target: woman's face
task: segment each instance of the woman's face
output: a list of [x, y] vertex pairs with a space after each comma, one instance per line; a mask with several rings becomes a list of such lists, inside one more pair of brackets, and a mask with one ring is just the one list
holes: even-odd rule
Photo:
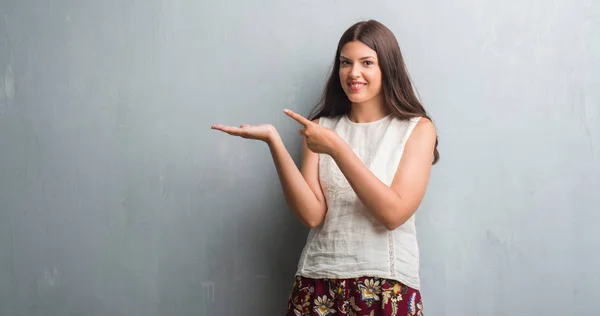
[[340, 55], [340, 62], [339, 75], [342, 87], [350, 101], [353, 103], [364, 103], [378, 97], [381, 93], [382, 85], [382, 77], [381, 70], [378, 63], [377, 53], [366, 45], [359, 41], [353, 41], [345, 44], [342, 49]]

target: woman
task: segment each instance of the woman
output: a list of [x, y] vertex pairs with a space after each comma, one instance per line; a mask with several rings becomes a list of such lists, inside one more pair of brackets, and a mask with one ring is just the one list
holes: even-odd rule
[[274, 127], [266, 125], [232, 127], [216, 125], [212, 128], [237, 136], [265, 141], [270, 149], [288, 205], [297, 218], [311, 229], [300, 258], [293, 288], [289, 298], [287, 315], [422, 315], [419, 270], [419, 255], [414, 215], [424, 196], [432, 166], [438, 159], [436, 130], [415, 94], [397, 42], [392, 32], [379, 22], [371, 20], [354, 24], [342, 36], [338, 44], [332, 72], [326, 85], [323, 98], [310, 120], [288, 110], [283, 111], [303, 126], [300, 132], [304, 139], [301, 170], [297, 168]]

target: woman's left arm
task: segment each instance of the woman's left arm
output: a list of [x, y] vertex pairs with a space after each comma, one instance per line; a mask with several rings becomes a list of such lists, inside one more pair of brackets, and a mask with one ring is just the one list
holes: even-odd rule
[[432, 122], [425, 118], [421, 118], [414, 128], [406, 144], [391, 186], [387, 186], [368, 169], [343, 140], [339, 139], [334, 145], [330, 155], [335, 161], [353, 189], [357, 196], [374, 217], [382, 223], [387, 229], [392, 230], [406, 222], [415, 212], [423, 199], [429, 179], [432, 163], [436, 137], [436, 131]]

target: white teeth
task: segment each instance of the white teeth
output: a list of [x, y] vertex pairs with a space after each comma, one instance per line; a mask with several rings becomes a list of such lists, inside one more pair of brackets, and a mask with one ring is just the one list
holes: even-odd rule
[[353, 88], [357, 88], [357, 89], [363, 86], [365, 84], [359, 83], [355, 84], [351, 84], [352, 89]]

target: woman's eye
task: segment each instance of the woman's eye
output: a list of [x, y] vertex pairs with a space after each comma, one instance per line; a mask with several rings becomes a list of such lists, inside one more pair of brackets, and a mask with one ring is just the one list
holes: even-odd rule
[[363, 63], [367, 66], [369, 66], [373, 64], [374, 63], [370, 61], [366, 61]]

